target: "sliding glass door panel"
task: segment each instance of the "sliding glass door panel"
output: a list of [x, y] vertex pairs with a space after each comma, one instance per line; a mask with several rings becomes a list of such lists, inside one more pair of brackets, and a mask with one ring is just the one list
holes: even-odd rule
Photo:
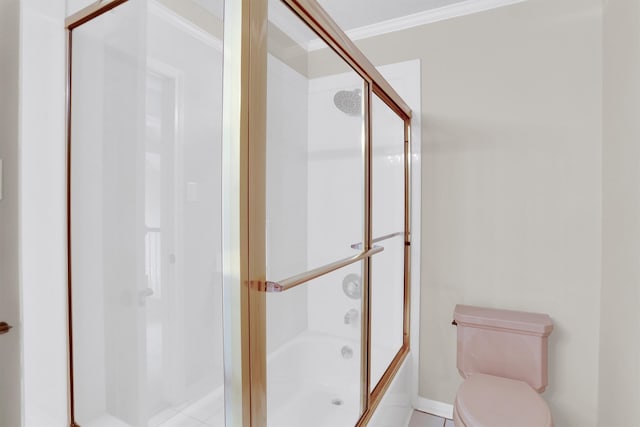
[[[128, 1], [72, 29], [71, 38], [70, 220], [70, 245], [74, 398], [75, 420], [84, 427], [101, 425], [126, 426], [162, 425], [188, 416], [203, 422], [223, 422], [221, 200], [221, 108], [222, 55], [220, 39], [191, 23], [192, 17], [177, 4], [151, 1]], [[221, 25], [221, 21], [210, 14], [211, 25]]]
[[144, 193], [144, 156], [145, 56], [146, 3], [131, 2], [76, 29], [74, 33], [72, 57], [73, 89], [72, 95], [71, 170], [71, 255], [74, 310], [73, 315], [75, 402], [77, 421], [85, 425], [113, 419], [125, 425], [144, 425], [144, 390], [146, 383], [145, 361], [147, 356], [145, 311], [139, 308], [144, 281], [144, 236], [140, 228], [144, 222], [145, 201], [138, 196]]
[[377, 385], [383, 374], [403, 345], [405, 246], [405, 192], [404, 121], [374, 93], [372, 100], [371, 116], [372, 130], [372, 235], [377, 245], [385, 247], [385, 251], [371, 260], [371, 391]]
[[[336, 54], [330, 51], [325, 61], [311, 65], [308, 43], [318, 38], [300, 19], [279, 0], [269, 1], [268, 57], [267, 62], [266, 255], [268, 281], [277, 282], [361, 253], [363, 249], [353, 246], [363, 241], [364, 217], [364, 101], [365, 81]], [[312, 426], [352, 427], [361, 416], [362, 358], [362, 261], [347, 266], [283, 292], [267, 295], [267, 425], [274, 427]]]
[[363, 80], [336, 54], [330, 55], [322, 65], [310, 67], [307, 43], [318, 37], [278, 0], [271, 0], [269, 4], [269, 16], [267, 76], [267, 213], [266, 224], [267, 246], [267, 275], [270, 280], [279, 280], [354, 254], [351, 244], [362, 239], [363, 215], [363, 137], [364, 115], [362, 107]]

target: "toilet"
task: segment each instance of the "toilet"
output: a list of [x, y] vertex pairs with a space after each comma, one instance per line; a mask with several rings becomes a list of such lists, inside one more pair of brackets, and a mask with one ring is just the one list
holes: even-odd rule
[[453, 417], [455, 427], [553, 427], [550, 410], [540, 395], [547, 387], [547, 340], [553, 328], [552, 318], [545, 314], [486, 308], [458, 304], [454, 311], [454, 323], [457, 327], [457, 368], [464, 381], [459, 388], [455, 399]]

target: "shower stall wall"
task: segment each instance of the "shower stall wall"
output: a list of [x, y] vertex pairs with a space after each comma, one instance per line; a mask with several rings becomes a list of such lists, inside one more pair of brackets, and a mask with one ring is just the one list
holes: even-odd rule
[[[327, 427], [386, 424], [370, 421], [395, 376], [399, 395], [411, 394], [408, 376], [410, 285], [410, 111], [406, 104], [313, 0], [227, 1], [223, 15], [219, 3], [205, 0], [106, 0], [90, 6], [67, 19], [69, 46], [68, 174], [70, 426], [165, 426], [176, 425], [278, 427]], [[310, 45], [320, 37], [334, 53], [329, 62], [313, 62]], [[409, 411], [406, 398], [385, 416], [401, 426]]]

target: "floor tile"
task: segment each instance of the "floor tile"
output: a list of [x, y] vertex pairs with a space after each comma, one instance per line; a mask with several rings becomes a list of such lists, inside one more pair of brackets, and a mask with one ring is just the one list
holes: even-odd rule
[[87, 422], [83, 422], [82, 426], [93, 427], [128, 427], [129, 425], [107, 414], [102, 415], [104, 416], [99, 417]]
[[445, 427], [454, 427], [454, 425], [453, 420], [448, 420], [450, 419], [446, 420]]
[[180, 413], [170, 419], [161, 425], [161, 427], [198, 427], [203, 423], [198, 420]]
[[151, 418], [148, 422], [148, 427], [158, 427], [163, 425], [167, 421], [178, 414], [178, 412], [172, 408], [168, 408], [157, 414]]
[[205, 425], [212, 427], [225, 427], [224, 412], [224, 408], [220, 408], [220, 410], [212, 416], [205, 421]]
[[429, 414], [417, 411], [414, 411], [408, 427], [444, 427], [445, 423], [445, 419]]
[[209, 395], [192, 404], [181, 411], [186, 415], [204, 422], [209, 420], [215, 415], [223, 410], [224, 401], [216, 396], [213, 395]]

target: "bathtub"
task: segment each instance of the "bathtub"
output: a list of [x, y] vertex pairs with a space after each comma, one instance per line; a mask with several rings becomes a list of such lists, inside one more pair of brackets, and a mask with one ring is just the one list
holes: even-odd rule
[[267, 358], [267, 385], [268, 389], [267, 408], [269, 427], [335, 427], [355, 425], [360, 413], [360, 343], [354, 341], [312, 332], [305, 332], [282, 346]]
[[[267, 357], [267, 403], [268, 427], [353, 427], [360, 416], [360, 342], [354, 340], [308, 331], [297, 336], [274, 351]], [[170, 407], [152, 417], [148, 422], [147, 427], [180, 427], [185, 426], [224, 427], [224, 387], [220, 386], [206, 395], [174, 407]], [[369, 426], [376, 427], [395, 427], [406, 426], [412, 410], [408, 391], [406, 375], [401, 371], [384, 398]], [[86, 423], [87, 427], [129, 427], [129, 425], [108, 415]], [[371, 367], [375, 371], [385, 367]]]

